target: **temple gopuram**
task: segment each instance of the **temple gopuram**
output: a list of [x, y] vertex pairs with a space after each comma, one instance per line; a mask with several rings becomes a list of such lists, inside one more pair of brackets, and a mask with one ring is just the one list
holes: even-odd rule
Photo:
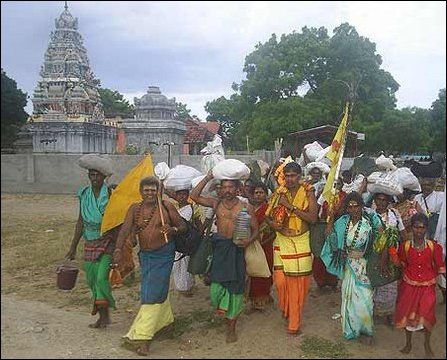
[[[49, 44], [44, 56], [44, 63], [41, 68], [39, 80], [33, 94], [33, 112], [27, 123], [23, 128], [15, 145], [19, 152], [31, 152], [30, 146], [32, 142], [32, 152], [37, 153], [114, 153], [117, 129], [115, 125], [105, 121], [100, 95], [98, 89], [100, 82], [94, 75], [90, 67], [86, 49], [83, 45], [83, 40], [78, 30], [78, 19], [73, 17], [69, 11], [65, 1], [65, 8], [61, 15], [55, 21], [55, 30], [51, 32]], [[24, 149], [28, 146], [28, 151]]]

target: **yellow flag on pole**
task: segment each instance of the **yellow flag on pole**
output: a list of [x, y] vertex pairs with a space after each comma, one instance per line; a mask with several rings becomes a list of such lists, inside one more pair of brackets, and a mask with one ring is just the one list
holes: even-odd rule
[[345, 110], [341, 121], [338, 129], [332, 141], [330, 149], [326, 155], [326, 156], [331, 162], [331, 169], [328, 175], [326, 183], [322, 193], [323, 197], [328, 203], [330, 208], [332, 207], [335, 197], [336, 184], [340, 168], [346, 141], [347, 129], [348, 117], [349, 103], [346, 103]]
[[137, 164], [134, 168], [130, 170], [124, 178], [113, 191], [106, 207], [101, 226], [101, 234], [123, 223], [129, 207], [134, 203], [141, 201], [141, 197], [139, 189], [140, 180], [145, 177], [154, 175], [153, 165], [151, 157], [148, 153], [144, 159]]

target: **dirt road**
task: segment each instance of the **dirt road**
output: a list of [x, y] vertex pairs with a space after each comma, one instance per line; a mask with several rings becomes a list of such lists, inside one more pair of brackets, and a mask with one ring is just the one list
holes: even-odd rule
[[[1, 358], [142, 358], [121, 346], [122, 340], [139, 308], [138, 293], [138, 280], [113, 291], [118, 307], [112, 313], [112, 325], [106, 329], [97, 330], [88, 328], [88, 324], [96, 319], [88, 314], [91, 306], [83, 272], [81, 271], [76, 287], [71, 291], [61, 291], [56, 288], [54, 269], [67, 250], [77, 214], [76, 198], [70, 196], [2, 195], [1, 216], [2, 220], [1, 309]], [[262, 313], [243, 313], [238, 323], [239, 341], [233, 344], [225, 344], [225, 324], [211, 311], [208, 290], [198, 278], [194, 297], [185, 297], [170, 289], [170, 298], [176, 319], [174, 334], [155, 339], [151, 347], [151, 358], [400, 358], [405, 359], [424, 358], [423, 334], [415, 334], [413, 352], [405, 356], [398, 351], [405, 343], [405, 333], [380, 324], [375, 327], [375, 346], [365, 346], [356, 341], [343, 341], [340, 320], [331, 320], [332, 315], [340, 311], [340, 292], [319, 291], [313, 283], [303, 315], [302, 336], [296, 337], [286, 335], [286, 323], [275, 306]], [[432, 338], [436, 358], [446, 358], [445, 305], [438, 304], [436, 308], [437, 323]]]

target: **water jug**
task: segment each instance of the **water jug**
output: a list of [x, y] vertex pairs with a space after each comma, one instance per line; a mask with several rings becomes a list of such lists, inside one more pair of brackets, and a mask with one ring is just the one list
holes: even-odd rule
[[233, 235], [233, 241], [237, 246], [241, 245], [241, 243], [240, 239], [246, 239], [250, 237], [250, 229], [251, 217], [248, 212], [246, 207], [243, 207], [236, 219], [234, 232]]

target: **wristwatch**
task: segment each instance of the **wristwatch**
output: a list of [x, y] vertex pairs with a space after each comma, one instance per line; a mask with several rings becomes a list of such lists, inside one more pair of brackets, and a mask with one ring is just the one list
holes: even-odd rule
[[294, 212], [295, 212], [296, 209], [297, 211], [297, 207], [295, 206], [293, 206], [291, 211]]

